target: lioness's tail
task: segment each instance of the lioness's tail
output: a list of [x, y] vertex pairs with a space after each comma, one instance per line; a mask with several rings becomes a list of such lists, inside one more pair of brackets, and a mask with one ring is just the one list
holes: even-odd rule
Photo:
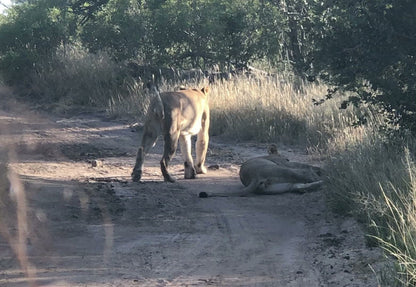
[[164, 108], [159, 89], [158, 88], [155, 84], [149, 83], [147, 83], [146, 86], [150, 93], [154, 95], [154, 97], [152, 100], [151, 108], [153, 113], [159, 117], [160, 119], [164, 119], [165, 115], [164, 112]]
[[199, 195], [200, 198], [217, 197], [240, 197], [249, 195], [249, 193], [241, 191], [237, 191], [239, 192], [225, 193], [214, 193], [200, 192]]
[[200, 198], [215, 197], [240, 197], [254, 195], [256, 194], [253, 191], [256, 183], [253, 183], [248, 186], [240, 190], [237, 190], [228, 192], [214, 193], [210, 193], [203, 191], [200, 192], [199, 195]]
[[161, 119], [164, 119], [165, 118], [164, 109], [163, 103], [159, 92], [158, 90], [155, 91], [156, 95], [156, 98], [158, 103], [157, 106], [158, 111]]

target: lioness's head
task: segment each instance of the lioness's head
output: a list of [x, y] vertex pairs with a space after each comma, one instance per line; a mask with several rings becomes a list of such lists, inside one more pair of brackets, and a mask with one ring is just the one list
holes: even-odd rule
[[269, 155], [271, 155], [275, 154], [275, 155], [279, 154], [278, 152], [277, 145], [275, 144], [270, 144], [267, 149]]

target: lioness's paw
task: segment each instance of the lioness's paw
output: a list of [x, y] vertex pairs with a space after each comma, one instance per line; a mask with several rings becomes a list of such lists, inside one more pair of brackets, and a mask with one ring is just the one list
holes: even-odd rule
[[195, 179], [196, 177], [196, 170], [193, 165], [186, 162], [184, 164], [184, 178], [187, 179]]
[[206, 174], [207, 172], [207, 168], [205, 166], [201, 166], [199, 167], [197, 166], [195, 167], [197, 174]]
[[142, 176], [142, 172], [133, 172], [131, 175], [133, 183], [134, 182], [140, 182], [141, 176]]
[[164, 181], [166, 182], [170, 182], [172, 183], [176, 182], [176, 178], [175, 178], [168, 174], [169, 175], [165, 175], [164, 177]]
[[196, 172], [194, 171], [190, 172], [185, 172], [185, 174], [184, 178], [187, 179], [195, 179], [196, 177]]

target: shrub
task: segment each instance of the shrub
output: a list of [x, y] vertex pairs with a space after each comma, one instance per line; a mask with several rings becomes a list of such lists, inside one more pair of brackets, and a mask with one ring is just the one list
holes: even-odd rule
[[2, 18], [0, 29], [0, 72], [7, 84], [12, 85], [21, 84], [32, 71], [37, 68], [37, 64], [42, 61], [47, 62], [65, 38], [64, 27], [59, 20], [59, 10], [53, 8], [53, 4], [47, 1], [39, 1], [36, 4], [26, 3], [19, 4], [8, 10], [8, 16]]
[[30, 82], [32, 83], [30, 87], [30, 93], [34, 94], [37, 99], [44, 103], [52, 103], [53, 108], [57, 106], [66, 109], [71, 107], [76, 108], [80, 106], [99, 107], [103, 108], [107, 106], [110, 99], [115, 95], [125, 93], [127, 89], [128, 76], [122, 66], [118, 65], [112, 60], [105, 53], [91, 54], [80, 48], [73, 46], [68, 46], [59, 48], [56, 56], [50, 61], [44, 65], [40, 64], [38, 68], [31, 73]]

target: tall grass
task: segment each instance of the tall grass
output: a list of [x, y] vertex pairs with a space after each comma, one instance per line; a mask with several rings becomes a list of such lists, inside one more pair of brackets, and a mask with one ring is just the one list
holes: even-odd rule
[[414, 177], [416, 174], [414, 162], [408, 158], [408, 171], [411, 185], [403, 190], [397, 189], [392, 182], [388, 191], [380, 187], [383, 198], [382, 202], [385, 208], [385, 219], [380, 222], [373, 220], [372, 225], [377, 232], [372, 237], [379, 242], [387, 253], [397, 260], [398, 281], [405, 286], [416, 286], [416, 280], [416, 208], [415, 204], [416, 196], [416, 189]]
[[372, 115], [367, 125], [351, 130], [350, 126], [344, 129], [349, 132], [334, 138], [330, 145], [327, 164], [326, 192], [328, 201], [334, 210], [346, 214], [351, 214], [367, 226], [368, 241], [370, 245], [376, 244], [381, 246], [389, 256], [395, 259], [396, 268], [391, 271], [392, 281], [383, 286], [416, 286], [416, 247], [415, 243], [416, 229], [416, 168], [413, 157], [416, 147], [414, 139], [395, 126], [389, 126], [390, 133], [380, 132], [381, 128], [386, 128], [385, 117], [378, 115]]
[[265, 142], [278, 142], [288, 144], [293, 144], [312, 147], [316, 147], [327, 143], [332, 136], [334, 131], [345, 127], [358, 120], [360, 110], [353, 107], [340, 111], [338, 100], [328, 102], [323, 105], [313, 105], [313, 99], [320, 100], [327, 92], [327, 86], [318, 84], [302, 83], [301, 89], [297, 89], [295, 85], [285, 77], [257, 77], [249, 78], [242, 76], [229, 81], [214, 85], [210, 97], [213, 124], [211, 130], [215, 134], [223, 134], [239, 140], [251, 140]]
[[[214, 135], [220, 135], [242, 141], [275, 142], [313, 148], [326, 147], [334, 135], [334, 131], [342, 131], [347, 127], [358, 121], [361, 116], [370, 111], [351, 107], [344, 110], [339, 109], [341, 99], [330, 101], [322, 105], [314, 105], [313, 100], [320, 100], [327, 92], [327, 86], [318, 84], [302, 83], [301, 93], [287, 77], [274, 77], [258, 76], [254, 77], [238, 76], [229, 81], [220, 81], [210, 86], [211, 90], [209, 96], [211, 115], [211, 125], [210, 132]], [[113, 115], [130, 115], [134, 117], [141, 117], [149, 101], [149, 95], [144, 94], [142, 83], [132, 85], [129, 95], [113, 97], [108, 108], [109, 113]], [[195, 82], [183, 82], [171, 83], [164, 81], [159, 87], [161, 91], [177, 90], [180, 85], [193, 88], [201, 88], [207, 84], [203, 81]]]
[[131, 120], [136, 119], [143, 120], [151, 99], [151, 95], [147, 91], [143, 89], [143, 83], [131, 78], [125, 81], [125, 90], [121, 91], [118, 91], [108, 98], [107, 103], [106, 111], [109, 116], [116, 118], [126, 118]]

